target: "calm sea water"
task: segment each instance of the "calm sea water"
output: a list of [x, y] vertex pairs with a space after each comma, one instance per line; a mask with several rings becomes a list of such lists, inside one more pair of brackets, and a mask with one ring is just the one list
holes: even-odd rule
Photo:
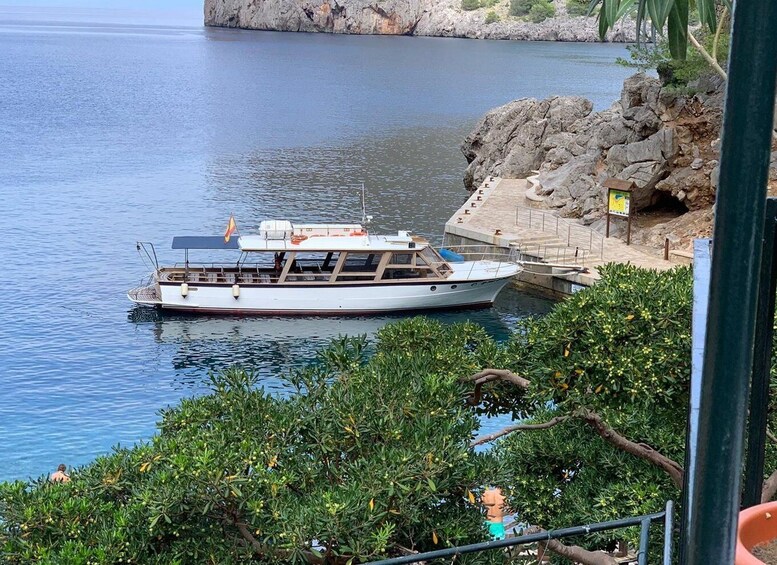
[[[3, 272], [0, 305], [0, 479], [26, 478], [51, 471], [58, 463], [82, 464], [118, 443], [130, 444], [153, 433], [157, 410], [184, 396], [201, 392], [208, 373], [237, 362], [260, 371], [269, 390], [284, 392], [277, 376], [314, 357], [315, 350], [340, 333], [373, 333], [391, 318], [325, 319], [234, 319], [167, 317], [132, 308], [124, 293], [148, 272], [135, 251], [135, 240], [154, 241], [164, 261], [181, 260], [168, 246], [172, 235], [222, 233], [231, 211], [244, 233], [268, 217], [312, 221], [348, 221], [360, 218], [359, 188], [363, 182], [368, 189], [368, 212], [376, 217], [374, 229], [408, 229], [434, 238], [465, 196], [460, 178], [466, 165], [457, 146], [486, 110], [518, 97], [576, 93], [591, 98], [600, 109], [615, 100], [627, 71], [612, 63], [624, 51], [621, 46], [290, 34], [124, 23], [113, 14], [102, 23], [98, 15], [0, 10], [0, 251]], [[446, 321], [475, 319], [499, 337], [507, 336], [516, 317], [546, 311], [548, 304], [507, 291], [492, 310], [436, 315]]]

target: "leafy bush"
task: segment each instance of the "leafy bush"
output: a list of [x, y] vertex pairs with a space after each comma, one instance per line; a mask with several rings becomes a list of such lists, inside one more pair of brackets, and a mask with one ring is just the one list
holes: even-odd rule
[[552, 3], [547, 0], [511, 0], [510, 7], [510, 14], [514, 16], [527, 16], [530, 21], [537, 23], [555, 15], [555, 8]]
[[[525, 393], [503, 383], [493, 389], [497, 397], [489, 397], [485, 405], [494, 413], [511, 412], [532, 416], [525, 423], [546, 422], [559, 415], [570, 419], [544, 432], [513, 433], [495, 447], [495, 454], [505, 471], [500, 483], [506, 485], [512, 503], [524, 520], [551, 528], [650, 512], [660, 509], [667, 498], [677, 499], [679, 492], [666, 473], [645, 460], [634, 458], [605, 441], [583, 421], [568, 416], [579, 410], [595, 411], [619, 433], [636, 442], [643, 442], [682, 464], [690, 375], [692, 276], [689, 268], [658, 272], [621, 265], [609, 265], [599, 270], [603, 278], [593, 287], [569, 297], [545, 317], [526, 321], [509, 344], [510, 369], [533, 383]], [[613, 540], [604, 537], [597, 539], [599, 545]]]
[[485, 24], [489, 24], [494, 23], [500, 21], [500, 17], [499, 16], [495, 11], [492, 10], [487, 13], [485, 20]]
[[482, 482], [484, 459], [468, 445], [479, 424], [475, 414], [462, 400], [466, 386], [458, 381], [459, 372], [476, 370], [493, 343], [478, 325], [447, 326], [421, 319], [398, 323], [380, 332], [374, 354], [367, 361], [365, 339], [343, 338], [322, 354], [319, 363], [288, 378], [296, 393], [284, 399], [265, 395], [252, 375], [235, 369], [213, 378], [211, 393], [163, 411], [158, 433], [150, 443], [117, 451], [73, 472], [70, 483], [54, 484], [43, 478], [30, 486], [20, 482], [0, 484], [0, 542], [4, 563], [248, 563], [284, 563], [314, 561], [326, 550], [329, 562], [363, 561], [400, 553], [400, 546], [425, 550], [488, 539], [473, 492]]
[[529, 19], [534, 23], [539, 23], [547, 19], [555, 16], [555, 8], [553, 4], [546, 0], [539, 0], [532, 5], [528, 15]]
[[[629, 59], [620, 58], [616, 59], [617, 63], [628, 67], [635, 68], [642, 72], [656, 70], [664, 86], [690, 93], [686, 86], [712, 71], [710, 65], [695, 48], [689, 49], [686, 60], [675, 60], [671, 56], [666, 38], [660, 38], [655, 45], [648, 43], [628, 46]], [[730, 34], [724, 33], [719, 37], [716, 53], [718, 62], [725, 68], [728, 57]], [[699, 40], [709, 53], [713, 52], [714, 35], [701, 31]]]
[[528, 15], [531, 9], [533, 4], [539, 0], [510, 0], [510, 15], [515, 16], [523, 16]]
[[461, 8], [466, 11], [470, 11], [475, 10], [481, 7], [480, 4], [480, 0], [462, 0], [461, 4]]
[[483, 7], [487, 8], [491, 8], [497, 5], [502, 0], [483, 0], [482, 5]]
[[569, 16], [585, 16], [588, 11], [588, 2], [585, 0], [566, 0], [566, 6], [567, 12]]
[[[325, 546], [329, 563], [360, 562], [399, 554], [405, 547], [421, 551], [486, 539], [474, 491], [487, 482], [501, 485], [521, 520], [550, 529], [658, 511], [668, 498], [677, 498], [679, 489], [663, 470], [614, 446], [579, 416], [596, 412], [613, 432], [650, 447], [677, 462], [683, 462], [690, 375], [692, 276], [689, 267], [657, 272], [624, 265], [600, 267], [601, 281], [556, 305], [546, 317], [521, 320], [507, 345], [496, 344], [480, 327], [469, 324], [448, 327], [420, 317], [383, 327], [373, 348], [360, 338], [342, 338], [320, 354], [318, 363], [287, 378], [296, 392], [283, 400], [263, 393], [252, 376], [236, 369], [213, 379], [211, 395], [186, 400], [163, 412], [158, 433], [150, 443], [116, 451], [75, 472], [70, 483], [20, 482], [0, 484], [0, 542], [4, 563], [269, 563], [316, 562], [322, 554], [312, 539]], [[527, 424], [558, 422], [543, 429], [509, 434], [489, 452], [475, 452], [469, 442], [479, 426], [470, 404], [481, 414], [509, 414]], [[486, 367], [507, 368], [517, 380], [481, 383], [476, 400], [461, 378]], [[777, 443], [766, 445], [767, 474], [777, 466]], [[579, 543], [598, 548], [615, 541], [604, 533]], [[501, 551], [477, 556], [478, 563], [503, 562]], [[772, 395], [770, 427], [776, 429], [777, 395]], [[632, 529], [615, 534], [633, 542], [640, 533]], [[777, 356], [772, 363], [772, 385], [777, 371]]]

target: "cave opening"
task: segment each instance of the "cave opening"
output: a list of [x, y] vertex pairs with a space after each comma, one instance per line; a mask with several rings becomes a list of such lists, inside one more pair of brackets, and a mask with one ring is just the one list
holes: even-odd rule
[[639, 211], [641, 213], [655, 215], [679, 217], [689, 211], [686, 205], [680, 200], [668, 192], [655, 190], [651, 198], [651, 204]]

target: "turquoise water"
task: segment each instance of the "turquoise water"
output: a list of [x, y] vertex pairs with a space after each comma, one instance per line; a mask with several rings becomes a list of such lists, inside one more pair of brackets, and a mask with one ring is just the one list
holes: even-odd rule
[[[154, 241], [164, 263], [182, 259], [168, 248], [172, 235], [222, 233], [231, 212], [244, 233], [268, 217], [307, 221], [348, 221], [360, 218], [359, 186], [365, 183], [376, 230], [408, 229], [437, 238], [445, 221], [466, 196], [460, 179], [466, 164], [457, 147], [484, 111], [518, 97], [574, 93], [590, 97], [600, 109], [615, 100], [627, 71], [612, 64], [621, 46], [518, 43], [396, 37], [364, 37], [271, 33], [122, 23], [122, 18], [66, 13], [0, 10], [0, 192], [0, 240], [4, 282], [0, 296], [0, 479], [26, 478], [52, 471], [58, 463], [83, 464], [118, 443], [130, 444], [153, 433], [157, 410], [184, 396], [201, 392], [208, 373], [238, 362], [258, 370], [267, 389], [284, 392], [276, 376], [313, 357], [315, 350], [340, 333], [372, 333], [391, 318], [325, 319], [230, 319], [166, 317], [133, 308], [123, 293], [148, 273], [135, 251], [135, 240]], [[446, 321], [473, 319], [498, 337], [506, 337], [518, 316], [546, 311], [548, 304], [507, 291], [493, 309], [436, 315]]]

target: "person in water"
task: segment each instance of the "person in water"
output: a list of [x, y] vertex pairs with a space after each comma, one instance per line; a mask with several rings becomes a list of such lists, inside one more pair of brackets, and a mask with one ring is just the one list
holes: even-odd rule
[[64, 483], [70, 481], [70, 477], [66, 472], [66, 464], [60, 464], [57, 469], [57, 471], [53, 473], [50, 477], [51, 482]]
[[486, 524], [493, 539], [505, 539], [504, 517], [505, 509], [505, 499], [500, 488], [496, 487], [489, 487], [484, 492], [481, 498], [482, 505], [486, 507], [487, 513], [487, 517]]

